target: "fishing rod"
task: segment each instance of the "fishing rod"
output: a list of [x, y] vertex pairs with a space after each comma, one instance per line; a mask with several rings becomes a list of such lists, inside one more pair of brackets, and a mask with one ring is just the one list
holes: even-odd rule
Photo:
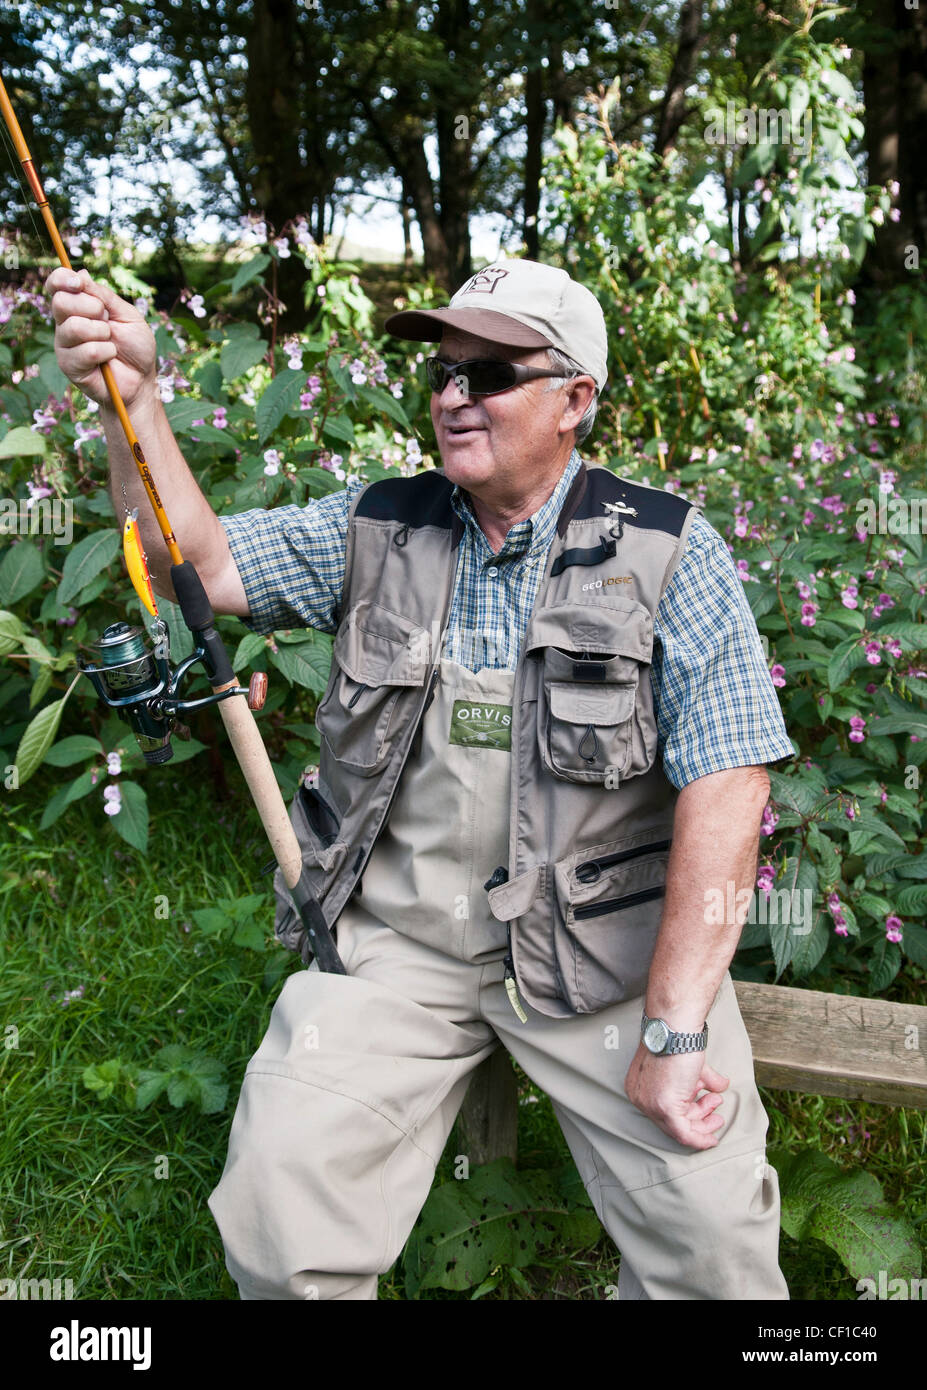
[[[129, 575], [141, 603], [155, 620], [151, 628], [152, 650], [146, 645], [144, 630], [121, 622], [108, 626], [97, 645], [101, 658], [99, 666], [77, 660], [79, 669], [90, 678], [100, 699], [129, 723], [148, 763], [163, 763], [172, 757], [171, 735], [183, 733], [176, 720], [176, 713], [215, 702], [285, 882], [322, 972], [346, 974], [320, 906], [310, 886], [299, 843], [252, 710], [265, 703], [267, 676], [256, 672], [248, 689], [240, 687], [215, 623], [208, 597], [193, 563], [184, 559], [141, 446], [108, 363], [99, 367], [172, 561], [170, 577], [181, 613], [194, 641], [194, 650], [173, 672], [169, 664], [169, 630], [158, 611], [137, 524], [137, 509], [128, 515], [123, 531], [123, 548]], [[1, 76], [0, 111], [61, 265], [69, 271], [73, 268]], [[193, 666], [201, 663], [214, 693], [193, 701], [178, 698], [180, 684]]]

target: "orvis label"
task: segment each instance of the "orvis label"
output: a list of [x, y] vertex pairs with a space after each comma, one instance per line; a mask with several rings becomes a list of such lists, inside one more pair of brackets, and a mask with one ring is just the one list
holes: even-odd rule
[[454, 700], [449, 738], [449, 743], [472, 747], [493, 748], [511, 751], [511, 727], [512, 711], [510, 705], [492, 704], [462, 700]]

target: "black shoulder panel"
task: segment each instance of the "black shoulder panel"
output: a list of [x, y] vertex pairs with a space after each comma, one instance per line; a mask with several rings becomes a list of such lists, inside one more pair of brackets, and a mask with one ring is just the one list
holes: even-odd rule
[[588, 484], [572, 519], [577, 520], [592, 517], [604, 518], [609, 515], [604, 508], [604, 503], [619, 502], [635, 509], [636, 515], [620, 512], [624, 525], [651, 530], [657, 530], [678, 537], [692, 504], [675, 494], [633, 483], [614, 474], [604, 467], [587, 467]]
[[410, 477], [384, 478], [368, 486], [358, 504], [354, 515], [380, 520], [395, 521], [412, 527], [435, 526], [453, 530], [458, 519], [450, 501], [453, 484], [448, 481], [442, 470], [428, 470]]

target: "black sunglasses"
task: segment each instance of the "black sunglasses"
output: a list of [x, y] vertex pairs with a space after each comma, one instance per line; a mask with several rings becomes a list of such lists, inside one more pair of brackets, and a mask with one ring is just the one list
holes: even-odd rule
[[431, 390], [439, 394], [444, 391], [448, 378], [453, 378], [463, 394], [471, 396], [486, 396], [503, 392], [525, 381], [538, 378], [566, 378], [567, 374], [562, 372], [535, 368], [502, 360], [490, 359], [472, 359], [449, 364], [435, 355], [426, 359], [425, 364], [427, 380]]

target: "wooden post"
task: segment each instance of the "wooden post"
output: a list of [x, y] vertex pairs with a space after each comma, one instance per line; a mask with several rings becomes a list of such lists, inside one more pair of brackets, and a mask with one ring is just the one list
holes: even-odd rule
[[458, 1119], [461, 1147], [473, 1167], [486, 1164], [500, 1157], [508, 1157], [517, 1162], [517, 1136], [518, 1102], [516, 1078], [509, 1055], [501, 1046], [477, 1068], [471, 1080]]

